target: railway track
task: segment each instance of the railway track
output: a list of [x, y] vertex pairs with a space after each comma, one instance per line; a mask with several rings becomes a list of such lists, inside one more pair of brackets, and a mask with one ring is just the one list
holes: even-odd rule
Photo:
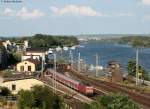
[[70, 70], [71, 74], [72, 74], [78, 78], [82, 80], [90, 82], [95, 88], [96, 86], [98, 90], [99, 88], [105, 90], [104, 93], [105, 91], [108, 92], [118, 92], [126, 94], [128, 94], [128, 96], [129, 96], [136, 102], [147, 107], [150, 107], [150, 97], [148, 96], [143, 95], [145, 94], [140, 94], [136, 92], [131, 91], [120, 86], [114, 83], [104, 81], [98, 80], [96, 80], [90, 77], [83, 75], [79, 73], [74, 69], [75, 70]]
[[[36, 79], [41, 81], [42, 82], [47, 86], [54, 90], [55, 89], [55, 91], [63, 94], [67, 94], [70, 100], [71, 99], [73, 98], [78, 100], [82, 102], [88, 103], [88, 104], [92, 102], [92, 99], [88, 98], [87, 96], [83, 95], [78, 92], [77, 92], [74, 90], [56, 81], [48, 77], [44, 77], [44, 78], [37, 79], [36, 77]], [[53, 86], [53, 81], [57, 82], [56, 83], [57, 88], [55, 88]]]

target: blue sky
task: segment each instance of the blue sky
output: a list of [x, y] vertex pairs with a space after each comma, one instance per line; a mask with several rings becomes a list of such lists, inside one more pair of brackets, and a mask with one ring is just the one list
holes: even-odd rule
[[150, 34], [150, 0], [24, 0], [20, 3], [6, 3], [1, 0], [0, 3], [0, 36], [19, 36], [32, 35], [37, 33], [50, 34], [58, 35], [62, 35], [91, 34]]

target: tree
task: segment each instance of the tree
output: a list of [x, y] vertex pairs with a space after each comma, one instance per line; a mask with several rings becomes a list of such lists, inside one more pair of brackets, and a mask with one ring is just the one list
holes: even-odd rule
[[31, 91], [32, 91], [33, 95], [34, 95], [35, 101], [34, 107], [36, 107], [44, 109], [50, 109], [48, 108], [52, 106], [53, 96], [55, 95], [51, 92], [53, 91], [49, 91], [51, 90], [47, 87], [41, 86], [34, 86]]
[[54, 94], [48, 87], [44, 86], [35, 86], [29, 91], [30, 90], [23, 91], [25, 90], [20, 91], [19, 94], [18, 105], [19, 109], [67, 109], [63, 100], [63, 98], [61, 98], [61, 97]]
[[[132, 60], [128, 62], [128, 73], [130, 76], [134, 76], [135, 78], [136, 74], [136, 61], [134, 60]], [[150, 79], [147, 71], [140, 65], [138, 67], [139, 71], [138, 69], [139, 72], [138, 72], [140, 75], [141, 80], [142, 79], [149, 80]]]
[[1, 90], [0, 93], [1, 96], [7, 96], [11, 94], [11, 91], [6, 87], [1, 87], [0, 90]]
[[8, 57], [10, 66], [12, 63], [12, 65], [17, 63], [21, 61], [21, 55], [19, 54], [14, 53], [10, 53], [9, 55], [9, 59]]
[[19, 93], [18, 104], [17, 102], [19, 109], [33, 108], [32, 107], [34, 106], [35, 100], [32, 92], [28, 90], [21, 90]]
[[[138, 105], [133, 102], [128, 96], [121, 94], [111, 94], [103, 96], [97, 101], [100, 101], [102, 105], [106, 107], [108, 109], [139, 109]], [[109, 104], [108, 102], [109, 100]]]
[[95, 101], [88, 105], [85, 105], [85, 109], [140, 109], [137, 104], [134, 103], [128, 96], [120, 94], [116, 94], [112, 93], [112, 94], [105, 95], [97, 98], [96, 101]]

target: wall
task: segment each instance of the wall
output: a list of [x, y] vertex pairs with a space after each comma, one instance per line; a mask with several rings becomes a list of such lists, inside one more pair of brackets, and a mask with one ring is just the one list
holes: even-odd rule
[[[26, 79], [22, 80], [10, 81], [1, 83], [0, 86], [6, 87], [11, 90], [13, 94], [17, 94], [21, 89], [25, 90], [29, 90], [35, 85], [44, 85], [44, 83], [35, 79]], [[16, 90], [12, 90], [12, 85], [16, 85]]]
[[31, 66], [31, 72], [32, 72], [36, 71], [35, 64], [32, 63], [28, 61], [25, 61], [18, 63], [16, 69], [17, 67], [17, 71], [20, 72], [21, 72], [20, 67], [23, 66], [24, 66], [24, 72], [28, 72], [28, 66]]

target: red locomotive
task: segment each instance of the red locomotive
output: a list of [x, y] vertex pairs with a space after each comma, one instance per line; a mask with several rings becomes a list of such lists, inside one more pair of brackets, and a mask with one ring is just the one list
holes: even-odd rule
[[93, 86], [89, 85], [90, 84], [85, 84], [74, 80], [64, 75], [54, 71], [55, 70], [49, 69], [48, 69], [45, 75], [45, 76], [49, 76], [53, 78], [54, 76], [56, 80], [66, 85], [71, 88], [76, 90], [77, 91], [86, 95], [92, 95], [93, 93]]

